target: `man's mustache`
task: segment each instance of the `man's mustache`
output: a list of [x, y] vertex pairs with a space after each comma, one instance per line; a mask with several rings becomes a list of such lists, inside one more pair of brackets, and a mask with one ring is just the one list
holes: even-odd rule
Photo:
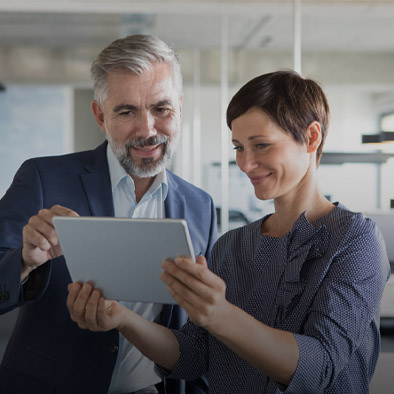
[[146, 146], [152, 146], [162, 144], [167, 144], [170, 137], [163, 135], [160, 136], [152, 136], [146, 139], [141, 137], [130, 140], [128, 140], [125, 144], [126, 149], [133, 148], [142, 148]]

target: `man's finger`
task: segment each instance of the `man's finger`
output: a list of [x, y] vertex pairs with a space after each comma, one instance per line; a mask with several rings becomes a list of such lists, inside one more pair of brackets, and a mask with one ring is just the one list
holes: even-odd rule
[[26, 244], [32, 245], [33, 247], [37, 247], [44, 251], [46, 251], [50, 249], [51, 245], [50, 241], [33, 227], [31, 225], [27, 224], [23, 229], [22, 236], [23, 234], [23, 243]]
[[97, 290], [93, 290], [86, 304], [85, 310], [85, 314], [84, 316], [87, 327], [92, 330], [96, 330], [98, 326], [98, 305], [100, 297], [100, 292]]
[[78, 217], [79, 215], [78, 213], [71, 209], [60, 205], [54, 205], [49, 210], [53, 216], [71, 216]]
[[66, 305], [70, 313], [71, 319], [76, 322], [76, 319], [74, 315], [74, 304], [77, 297], [80, 291], [82, 286], [80, 283], [76, 282], [77, 283], [71, 283], [68, 285], [68, 289], [69, 293], [66, 301]]
[[84, 283], [81, 288], [76, 297], [74, 301], [73, 308], [74, 315], [76, 319], [80, 322], [84, 323], [85, 319], [86, 303], [87, 305], [88, 300], [93, 289], [92, 285], [88, 283]]
[[[57, 235], [52, 223], [51, 218], [50, 220], [37, 215], [30, 218], [29, 223], [25, 226], [26, 230], [23, 235], [25, 241], [36, 245], [36, 246], [41, 247], [40, 244], [46, 241], [51, 245], [55, 246], [59, 243]], [[50, 249], [47, 248], [43, 250]]]

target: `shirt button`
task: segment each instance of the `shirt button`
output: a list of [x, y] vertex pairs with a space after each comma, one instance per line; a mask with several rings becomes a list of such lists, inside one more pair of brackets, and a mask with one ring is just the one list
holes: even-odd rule
[[8, 300], [9, 297], [7, 292], [2, 292], [4, 293], [0, 293], [0, 302], [4, 302]]
[[114, 353], [118, 352], [119, 346], [115, 344], [112, 344], [108, 346], [108, 352], [113, 353]]

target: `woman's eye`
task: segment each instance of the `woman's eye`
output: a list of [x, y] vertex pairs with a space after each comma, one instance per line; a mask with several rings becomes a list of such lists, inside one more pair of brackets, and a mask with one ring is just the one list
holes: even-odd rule
[[257, 143], [256, 148], [261, 149], [263, 149], [267, 147], [269, 145], [265, 144], [258, 144]]
[[235, 146], [232, 148], [236, 151], [240, 152], [242, 149], [242, 147], [240, 146]]

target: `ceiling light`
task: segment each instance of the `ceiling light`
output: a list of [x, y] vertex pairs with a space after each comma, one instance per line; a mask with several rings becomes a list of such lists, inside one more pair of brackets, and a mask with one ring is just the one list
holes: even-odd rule
[[376, 134], [362, 135], [362, 143], [365, 144], [375, 144], [390, 143], [394, 142], [394, 131], [380, 131], [382, 132]]

